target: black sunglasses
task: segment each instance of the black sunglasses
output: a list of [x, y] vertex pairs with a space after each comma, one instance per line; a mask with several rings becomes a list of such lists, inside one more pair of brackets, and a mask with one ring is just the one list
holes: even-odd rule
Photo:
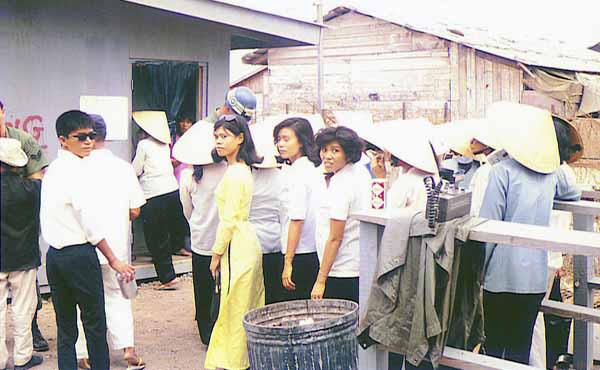
[[76, 135], [71, 135], [71, 136], [76, 138], [81, 142], [85, 142], [87, 139], [88, 138], [91, 140], [95, 140], [96, 136], [97, 138], [97, 133], [93, 131], [92, 131], [88, 133], [80, 133]]

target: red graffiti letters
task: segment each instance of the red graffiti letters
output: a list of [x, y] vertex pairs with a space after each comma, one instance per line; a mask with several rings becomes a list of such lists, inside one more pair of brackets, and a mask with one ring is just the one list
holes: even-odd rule
[[15, 128], [19, 128], [33, 136], [33, 137], [40, 145], [44, 149], [48, 148], [44, 142], [44, 138], [43, 133], [44, 129], [43, 120], [42, 116], [38, 115], [28, 115], [22, 120], [18, 118], [15, 119], [14, 122], [6, 122], [7, 126]]

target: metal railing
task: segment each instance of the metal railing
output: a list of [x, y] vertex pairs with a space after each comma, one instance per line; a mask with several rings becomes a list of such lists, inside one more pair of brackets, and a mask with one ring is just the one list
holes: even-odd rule
[[[540, 311], [575, 319], [574, 328], [574, 365], [576, 369], [591, 369], [593, 364], [593, 323], [600, 323], [600, 310], [593, 309], [592, 290], [600, 288], [592, 266], [593, 256], [600, 256], [600, 233], [594, 233], [594, 217], [600, 214], [600, 203], [589, 201], [570, 202], [556, 201], [554, 209], [573, 212], [573, 230], [562, 230], [546, 227], [490, 220], [472, 229], [469, 238], [476, 241], [497, 243], [566, 253], [574, 257], [574, 305], [544, 300]], [[360, 250], [360, 316], [363, 318], [375, 273], [378, 249], [386, 222], [390, 217], [383, 211], [369, 210], [353, 215], [361, 221]], [[446, 347], [441, 362], [442, 364], [463, 369], [516, 369], [531, 369], [532, 367], [467, 351]], [[387, 370], [387, 352], [374, 346], [365, 350], [359, 350], [359, 370]], [[589, 192], [583, 195], [593, 199], [600, 199], [600, 192]]]

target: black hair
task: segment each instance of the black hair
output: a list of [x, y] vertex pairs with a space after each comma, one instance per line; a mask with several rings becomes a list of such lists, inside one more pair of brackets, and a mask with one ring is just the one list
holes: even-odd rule
[[192, 119], [186, 116], [182, 117], [180, 117], [177, 121], [175, 126], [175, 130], [176, 134], [180, 136], [182, 135], [181, 128], [179, 123], [182, 122], [188, 122], [192, 124], [193, 125], [194, 123]]
[[[243, 134], [243, 141], [240, 146], [237, 156], [237, 160], [245, 162], [249, 166], [258, 163], [262, 163], [263, 158], [258, 156], [248, 125], [247, 121], [243, 116], [237, 115], [232, 115], [228, 116], [224, 116], [218, 119], [214, 125], [214, 131], [222, 127], [236, 136]], [[215, 149], [213, 149], [212, 155], [220, 160], [216, 161], [217, 163], [226, 158], [218, 156]]]
[[203, 166], [201, 165], [193, 165], [193, 172], [192, 176], [196, 183], [199, 183], [201, 180], [203, 176]]
[[[192, 176], [195, 182], [198, 183], [200, 182], [203, 176], [203, 173], [204, 165], [193, 165], [193, 172]], [[223, 157], [219, 157], [214, 150], [211, 153], [212, 158], [215, 163], [219, 163], [225, 159]]]
[[66, 138], [74, 131], [84, 128], [94, 128], [94, 123], [88, 114], [78, 110], [71, 110], [61, 114], [56, 121], [56, 128], [57, 138], [62, 136]]
[[4, 108], [3, 102], [0, 100], [0, 110], [3, 110]]
[[[320, 164], [320, 159], [318, 154], [315, 150], [314, 134], [311, 126], [308, 120], [298, 117], [293, 117], [284, 120], [275, 126], [273, 133], [274, 143], [277, 144], [279, 133], [282, 129], [287, 128], [291, 129], [295, 134], [301, 146], [301, 150], [302, 156], [305, 156], [317, 166]], [[279, 156], [278, 161], [282, 162]]]
[[358, 136], [356, 132], [349, 128], [342, 126], [338, 127], [330, 127], [322, 129], [316, 134], [315, 141], [316, 147], [315, 152], [319, 157], [319, 161], [321, 161], [319, 154], [322, 148], [333, 141], [337, 141], [344, 151], [347, 161], [353, 163], [357, 163], [361, 157], [364, 145], [363, 140]]
[[572, 136], [571, 129], [568, 123], [559, 117], [553, 116], [553, 121], [558, 143], [559, 154], [561, 163], [564, 162], [569, 161], [573, 155], [583, 149], [581, 145], [576, 143], [572, 143]]

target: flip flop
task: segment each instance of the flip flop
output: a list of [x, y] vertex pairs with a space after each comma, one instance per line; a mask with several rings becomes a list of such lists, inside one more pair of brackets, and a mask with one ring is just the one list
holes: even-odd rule
[[131, 360], [135, 360], [135, 358], [130, 357], [124, 359], [127, 361], [128, 365], [127, 370], [140, 370], [144, 369], [146, 365], [141, 356], [136, 356], [137, 360], [137, 364], [130, 362]]
[[85, 358], [78, 360], [77, 364], [78, 368], [83, 369], [91, 369], [91, 365], [89, 361], [89, 359]]
[[178, 288], [177, 283], [176, 281], [172, 281], [167, 283], [161, 284], [153, 288], [154, 290], [161, 291], [170, 291], [177, 290]]

